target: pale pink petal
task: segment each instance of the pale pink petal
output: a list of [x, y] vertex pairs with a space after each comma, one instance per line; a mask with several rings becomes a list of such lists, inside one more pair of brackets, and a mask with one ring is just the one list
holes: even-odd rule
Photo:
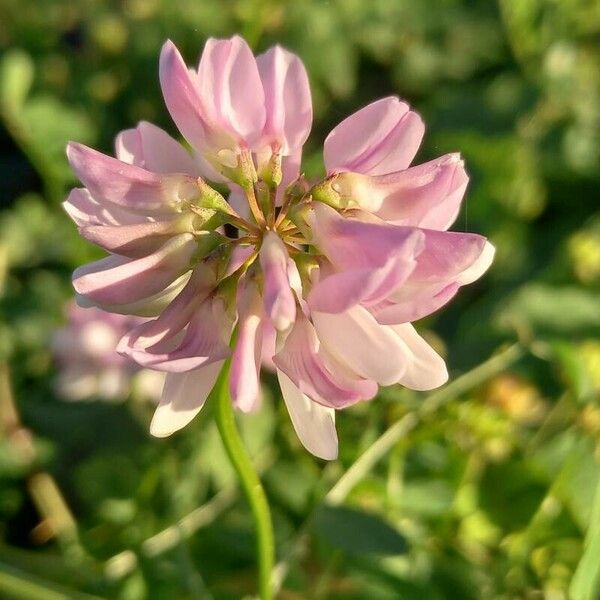
[[244, 412], [250, 412], [258, 408], [260, 393], [260, 373], [262, 342], [262, 316], [263, 312], [261, 298], [257, 285], [254, 281], [242, 281], [238, 290], [238, 335], [232, 357], [230, 375], [230, 391], [232, 400], [235, 406]]
[[289, 283], [288, 274], [288, 262], [289, 258], [287, 250], [278, 235], [272, 232], [267, 232], [263, 238], [259, 258], [264, 277], [264, 304], [266, 313], [277, 330], [286, 331], [294, 321], [296, 313], [296, 302]]
[[157, 293], [141, 299], [134, 302], [122, 304], [112, 304], [102, 303], [100, 307], [89, 298], [76, 293], [75, 299], [78, 306], [83, 308], [98, 307], [105, 311], [109, 311], [118, 315], [133, 315], [141, 317], [155, 317], [164, 311], [187, 283], [190, 277], [190, 272], [187, 272], [177, 279], [164, 289]]
[[333, 460], [337, 458], [338, 452], [338, 441], [335, 426], [335, 413], [333, 409], [314, 402], [299, 390], [283, 372], [278, 370], [277, 375], [283, 398], [289, 413], [294, 428], [303, 446], [314, 455], [325, 460]]
[[120, 343], [118, 349], [143, 367], [170, 372], [186, 372], [224, 359], [230, 355], [229, 341], [231, 333], [232, 322], [225, 312], [225, 306], [223, 300], [208, 298], [197, 307], [185, 332], [180, 335], [165, 337], [159, 342], [149, 347], [141, 349], [139, 344], [131, 343], [127, 345]]
[[167, 339], [172, 339], [186, 327], [192, 318], [197, 308], [216, 287], [216, 277], [214, 269], [202, 261], [194, 270], [189, 280], [164, 310], [157, 319], [142, 323], [127, 333], [121, 340], [117, 349], [119, 352], [127, 354], [131, 350], [145, 350]]
[[397, 260], [402, 263], [411, 262], [423, 249], [424, 237], [420, 229], [388, 225], [383, 222], [367, 222], [360, 219], [343, 217], [332, 208], [319, 202], [315, 202], [312, 226], [314, 240], [318, 247], [338, 269], [357, 269], [364, 268], [371, 269], [384, 267], [391, 260]]
[[172, 214], [184, 203], [192, 199], [197, 192], [196, 178], [184, 175], [158, 175], [144, 169], [105, 155], [81, 144], [70, 142], [67, 147], [67, 156], [71, 166], [79, 178], [97, 202], [107, 201], [122, 206], [130, 211], [145, 214]]
[[[159, 74], [161, 87], [166, 106], [179, 130], [192, 146], [201, 151], [207, 148], [209, 133], [203, 112], [203, 107], [197, 73], [188, 69], [179, 52], [169, 39], [162, 47], [160, 58]], [[210, 93], [207, 89], [205, 93]]]
[[295, 55], [279, 46], [275, 46], [256, 58], [265, 93], [266, 119], [264, 131], [265, 140], [269, 143], [276, 142], [281, 146], [282, 155], [288, 155], [294, 150], [301, 148], [308, 136], [312, 122], [312, 105], [308, 77], [302, 61]]
[[424, 133], [424, 126], [420, 116], [409, 110], [409, 106], [395, 97], [388, 97], [372, 103], [353, 114], [336, 126], [325, 140], [324, 153], [325, 166], [328, 174], [349, 171], [371, 175], [379, 175], [402, 170], [408, 167], [417, 151]]
[[200, 175], [199, 171], [193, 159], [182, 145], [160, 128], [146, 121], [141, 121], [136, 128], [125, 130], [119, 133], [115, 141], [115, 156], [122, 161], [158, 173], [183, 173], [193, 175]]
[[444, 384], [448, 379], [448, 374], [445, 362], [419, 334], [409, 322], [404, 324], [396, 325], [390, 327], [399, 337], [406, 346], [406, 370], [398, 382], [402, 385], [413, 390], [424, 391], [432, 390]]
[[321, 278], [313, 286], [308, 296], [307, 301], [312, 310], [327, 313], [340, 313], [358, 304], [370, 305], [379, 303], [384, 300], [402, 284], [409, 276], [417, 263], [410, 254], [405, 260], [395, 257], [391, 258], [380, 267], [352, 269], [333, 273]]
[[198, 85], [206, 117], [214, 129], [220, 127], [237, 138], [237, 142], [243, 142], [251, 147], [261, 136], [265, 120], [265, 101], [263, 88], [255, 58], [246, 42], [238, 35], [226, 40], [210, 38], [206, 43], [198, 69]]
[[373, 380], [382, 385], [390, 385], [397, 382], [405, 372], [404, 349], [397, 336], [390, 327], [379, 324], [365, 307], [355, 306], [345, 312], [337, 314], [326, 314], [312, 311], [311, 315], [318, 338], [324, 347], [342, 364], [361, 377]]
[[378, 386], [374, 381], [363, 379], [346, 370], [320, 348], [320, 343], [313, 326], [300, 312], [288, 336], [282, 349], [272, 358], [277, 368], [287, 375], [298, 388], [311, 399], [325, 406], [336, 408], [342, 408], [363, 400], [373, 398], [377, 392]]
[[192, 257], [196, 247], [195, 237], [190, 234], [182, 234], [173, 238], [153, 254], [143, 258], [130, 260], [112, 256], [78, 269], [73, 273], [73, 284], [77, 293], [87, 296], [95, 303], [112, 305], [131, 303], [160, 292], [190, 268]]
[[216, 382], [219, 373], [223, 365], [223, 360], [186, 373], [169, 373], [166, 377], [161, 400], [154, 414], [150, 427], [150, 433], [156, 437], [166, 437], [186, 426], [201, 410]]
[[469, 180], [464, 168], [464, 163], [458, 154], [449, 154], [433, 161], [416, 166], [399, 173], [393, 185], [394, 189], [376, 213], [379, 217], [394, 224], [414, 226], [438, 230], [447, 230], [457, 218], [462, 200]]

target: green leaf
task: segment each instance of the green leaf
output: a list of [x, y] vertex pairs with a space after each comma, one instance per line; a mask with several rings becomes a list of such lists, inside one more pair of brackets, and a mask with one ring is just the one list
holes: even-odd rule
[[583, 555], [579, 563], [571, 583], [569, 590], [569, 597], [573, 600], [596, 600], [600, 594], [600, 483], [599, 481], [596, 491], [589, 528], [585, 538]]
[[6, 119], [20, 112], [32, 84], [34, 75], [34, 68], [33, 63], [29, 56], [24, 52], [20, 50], [13, 50], [6, 53], [0, 65], [0, 104]]
[[497, 315], [497, 321], [500, 326], [506, 329], [527, 328], [539, 333], [584, 333], [589, 335], [592, 331], [600, 330], [600, 297], [594, 292], [570, 286], [553, 286], [537, 283], [533, 283], [524, 286], [503, 306]]
[[333, 546], [352, 554], [396, 555], [405, 553], [407, 548], [405, 539], [399, 532], [377, 515], [353, 508], [339, 506], [323, 505], [317, 511], [314, 523], [314, 530], [316, 534]]
[[581, 353], [578, 347], [571, 343], [562, 340], [558, 340], [551, 343], [555, 359], [562, 371], [564, 377], [578, 400], [583, 400], [589, 397], [594, 391], [594, 384], [586, 366], [583, 361]]

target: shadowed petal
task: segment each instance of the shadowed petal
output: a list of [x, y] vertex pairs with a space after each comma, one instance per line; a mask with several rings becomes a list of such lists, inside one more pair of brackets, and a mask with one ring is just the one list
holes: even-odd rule
[[261, 298], [257, 285], [254, 281], [245, 281], [240, 283], [238, 291], [238, 335], [231, 362], [230, 381], [230, 392], [234, 405], [244, 412], [249, 412], [258, 408], [260, 393], [260, 375], [262, 344], [262, 316], [263, 312]]

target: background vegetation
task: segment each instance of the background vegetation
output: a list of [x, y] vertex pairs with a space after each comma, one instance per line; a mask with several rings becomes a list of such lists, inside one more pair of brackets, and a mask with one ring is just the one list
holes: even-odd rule
[[73, 180], [64, 156], [65, 141], [73, 138], [110, 152], [116, 132], [146, 118], [174, 132], [158, 87], [157, 60], [160, 44], [169, 36], [193, 63], [207, 37], [242, 33], [259, 52], [278, 41], [303, 57], [311, 78], [316, 118], [305, 162], [308, 174], [322, 170], [319, 147], [330, 128], [349, 112], [385, 94], [399, 94], [424, 115], [428, 128], [420, 160], [451, 151], [463, 152], [472, 180], [457, 229], [485, 233], [499, 249], [491, 272], [422, 327], [448, 359], [454, 383], [430, 397], [395, 388], [385, 389], [377, 400], [339, 414], [341, 459], [327, 466], [301, 449], [270, 380], [264, 410], [242, 423], [272, 501], [283, 584], [281, 598], [550, 599], [593, 600], [600, 597], [600, 216], [600, 4], [595, 0], [295, 0], [121, 0], [0, 0], [0, 361], [0, 598], [91, 598], [141, 599], [240, 598], [254, 590], [253, 532], [248, 510], [238, 493], [208, 409], [184, 431], [167, 440], [152, 440], [146, 430], [153, 407], [130, 398], [121, 404], [64, 402], [54, 391], [55, 366], [49, 348], [52, 331], [63, 323], [72, 269], [98, 254], [80, 238], [59, 205]]

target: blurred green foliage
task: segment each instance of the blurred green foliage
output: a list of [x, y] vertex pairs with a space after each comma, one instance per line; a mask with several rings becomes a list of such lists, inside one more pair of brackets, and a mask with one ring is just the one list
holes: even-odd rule
[[[499, 249], [490, 273], [422, 327], [459, 375], [516, 338], [528, 349], [525, 358], [449, 402], [407, 434], [378, 465], [363, 476], [342, 507], [320, 502], [337, 477], [394, 422], [421, 405], [422, 397], [401, 389], [385, 389], [378, 400], [338, 415], [342, 458], [326, 468], [300, 448], [277, 396], [266, 385], [264, 410], [241, 423], [272, 500], [279, 556], [286, 553], [299, 530], [308, 536], [301, 560], [293, 560], [281, 598], [567, 599], [592, 600], [600, 597], [600, 283], [600, 4], [595, 0], [329, 0], [179, 0], [0, 0], [0, 178], [0, 359], [9, 363], [16, 404], [25, 429], [11, 420], [5, 380], [0, 392], [0, 596], [10, 598], [240, 598], [254, 589], [252, 526], [248, 511], [234, 491], [232, 475], [208, 409], [190, 427], [170, 440], [151, 440], [146, 431], [152, 407], [132, 401], [124, 405], [67, 404], [54, 396], [49, 336], [62, 322], [64, 305], [71, 295], [69, 271], [99, 254], [80, 239], [59, 204], [73, 179], [64, 158], [64, 143], [72, 138], [109, 151], [116, 132], [144, 118], [173, 131], [158, 87], [157, 58], [162, 41], [171, 37], [192, 63], [207, 37], [242, 33], [257, 51], [279, 42], [300, 54], [310, 73], [316, 118], [304, 165], [308, 174], [321, 172], [320, 144], [331, 127], [354, 109], [385, 94], [399, 94], [424, 115], [428, 129], [420, 160], [457, 150], [465, 156], [472, 183], [456, 228], [485, 233]], [[48, 522], [47, 514], [66, 514], [34, 476], [48, 472], [55, 479], [78, 524]], [[198, 531], [178, 542], [177, 521], [193, 520]], [[203, 517], [192, 512], [208, 501]]]

